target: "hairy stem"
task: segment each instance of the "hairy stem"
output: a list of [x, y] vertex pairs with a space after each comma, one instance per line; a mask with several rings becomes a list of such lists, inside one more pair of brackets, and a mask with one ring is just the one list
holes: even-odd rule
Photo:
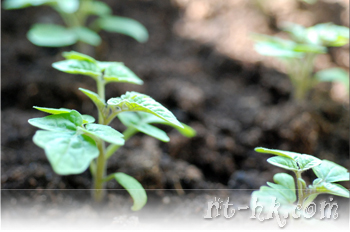
[[304, 198], [303, 199], [303, 194], [304, 190], [301, 176], [301, 172], [300, 171], [296, 171], [295, 173], [296, 175], [297, 181], [297, 185], [298, 199], [298, 203], [296, 204], [300, 205], [298, 204], [302, 205]]

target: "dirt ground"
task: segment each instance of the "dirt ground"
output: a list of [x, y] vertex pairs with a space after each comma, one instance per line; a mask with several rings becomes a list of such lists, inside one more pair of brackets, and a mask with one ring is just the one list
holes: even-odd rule
[[[282, 170], [267, 163], [268, 156], [255, 153], [254, 148], [259, 146], [305, 153], [349, 167], [349, 114], [348, 97], [338, 93], [344, 92], [341, 86], [322, 84], [313, 90], [308, 103], [298, 104], [291, 99], [292, 86], [279, 63], [272, 59], [262, 57], [254, 52], [249, 34], [253, 32], [282, 35], [276, 28], [283, 21], [293, 21], [307, 26], [328, 21], [348, 26], [349, 4], [344, 1], [322, 1], [312, 6], [292, 0], [282, 4], [267, 4], [266, 8], [259, 8], [255, 1], [229, 0], [212, 1], [208, 0], [175, 0], [171, 1], [155, 0], [116, 1], [108, 0], [108, 4], [113, 8], [114, 14], [133, 18], [143, 23], [149, 31], [150, 37], [148, 43], [140, 44], [126, 36], [102, 32], [103, 44], [96, 49], [96, 59], [108, 61], [122, 61], [136, 73], [146, 83], [140, 87], [127, 84], [111, 84], [107, 86], [107, 99], [133, 90], [147, 94], [170, 109], [178, 119], [196, 129], [198, 135], [189, 139], [166, 127], [161, 127], [169, 133], [170, 143], [163, 143], [140, 134], [131, 139], [108, 163], [108, 172], [122, 171], [137, 178], [146, 189], [177, 189], [173, 197], [183, 193], [191, 195], [191, 189], [236, 189], [257, 189], [272, 179], [273, 175]], [[44, 151], [33, 144], [32, 139], [36, 129], [27, 123], [28, 118], [44, 116], [41, 112], [36, 111], [32, 106], [71, 108], [97, 117], [94, 106], [77, 88], [80, 87], [95, 90], [94, 82], [88, 78], [58, 72], [51, 67], [52, 62], [62, 60], [61, 53], [75, 48], [47, 48], [34, 46], [26, 39], [25, 35], [31, 24], [38, 22], [61, 22], [59, 17], [48, 7], [31, 8], [12, 11], [1, 10], [2, 41], [1, 52], [2, 63], [1, 98], [1, 174], [2, 202], [10, 201], [13, 194], [5, 189], [59, 189], [65, 197], [71, 196], [62, 190], [91, 188], [91, 177], [88, 171], [80, 175], [60, 176], [54, 173], [45, 156]], [[321, 56], [316, 63], [316, 70], [334, 66], [349, 68], [349, 56], [348, 47], [331, 49], [329, 55]], [[109, 196], [120, 187], [116, 182], [108, 182]], [[155, 191], [154, 201], [161, 201], [167, 193]], [[18, 191], [16, 202], [28, 197], [27, 193]], [[250, 191], [239, 199], [248, 204]], [[124, 129], [116, 120], [111, 125], [118, 129]], [[305, 179], [314, 178], [312, 172], [306, 172]], [[79, 199], [79, 195], [72, 195], [72, 202]], [[38, 193], [31, 196], [35, 198], [43, 195]]]

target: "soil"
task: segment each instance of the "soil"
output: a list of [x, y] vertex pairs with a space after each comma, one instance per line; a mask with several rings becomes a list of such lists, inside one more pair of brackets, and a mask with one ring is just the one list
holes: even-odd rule
[[[267, 163], [268, 156], [255, 153], [253, 148], [260, 146], [311, 154], [321, 159], [328, 159], [349, 168], [349, 105], [334, 100], [329, 96], [330, 85], [321, 85], [310, 94], [309, 102], [301, 104], [294, 102], [291, 97], [292, 87], [286, 75], [248, 54], [241, 60], [238, 55], [243, 49], [224, 51], [225, 44], [218, 45], [222, 34], [216, 33], [209, 41], [195, 30], [197, 24], [203, 27], [209, 22], [215, 22], [211, 27], [220, 28], [220, 23], [233, 21], [232, 16], [226, 12], [252, 9], [244, 1], [232, 5], [220, 2], [219, 8], [211, 10], [209, 15], [188, 18], [192, 1], [114, 1], [108, 0], [108, 4], [113, 8], [114, 14], [133, 18], [143, 23], [149, 31], [150, 37], [148, 43], [140, 44], [127, 36], [102, 32], [103, 44], [96, 49], [95, 59], [109, 61], [122, 61], [144, 80], [145, 84], [139, 87], [126, 84], [111, 84], [106, 87], [107, 99], [133, 90], [147, 94], [171, 110], [179, 120], [191, 126], [198, 132], [193, 139], [186, 138], [170, 128], [162, 127], [169, 134], [170, 143], [163, 143], [140, 134], [134, 137], [109, 160], [108, 173], [120, 171], [136, 177], [147, 190], [177, 189], [176, 194], [193, 194], [193, 189], [245, 189], [254, 190], [272, 179], [273, 175], [282, 170]], [[13, 11], [1, 10], [2, 41], [1, 122], [1, 174], [2, 202], [8, 202], [14, 195], [10, 190], [26, 189], [41, 190], [54, 189], [61, 190], [64, 197], [72, 197], [72, 201], [79, 201], [79, 194], [71, 195], [63, 189], [91, 189], [91, 177], [88, 171], [80, 175], [60, 176], [54, 173], [45, 156], [44, 151], [33, 144], [32, 139], [36, 129], [27, 123], [29, 118], [45, 116], [31, 106], [71, 108], [96, 117], [94, 105], [79, 91], [78, 87], [94, 90], [93, 79], [58, 72], [51, 67], [52, 62], [62, 60], [61, 52], [75, 49], [74, 47], [62, 48], [47, 48], [34, 46], [26, 38], [25, 34], [34, 22], [61, 22], [59, 17], [49, 7], [33, 7]], [[273, 31], [282, 16], [274, 14], [264, 18], [252, 18], [248, 13], [244, 19], [250, 26], [250, 20], [261, 20], [266, 30]], [[335, 65], [342, 66], [338, 57], [343, 50], [333, 50], [327, 60], [329, 66]], [[316, 12], [334, 10], [330, 17], [343, 11], [345, 7], [339, 3], [336, 8], [318, 7]], [[111, 196], [114, 189], [121, 189], [116, 182], [109, 182], [107, 187]], [[313, 14], [312, 7], [301, 4], [295, 7]], [[18, 191], [15, 201], [28, 197], [26, 191]], [[154, 201], [164, 198], [164, 191], [155, 191]], [[247, 204], [251, 190], [240, 199]], [[118, 121], [113, 123], [114, 128], [123, 130]], [[304, 175], [307, 180], [315, 177], [309, 172]], [[251, 29], [255, 27], [259, 31], [260, 24], [253, 24]], [[42, 194], [33, 194], [34, 201]], [[189, 28], [193, 30], [193, 37], [189, 36]], [[322, 0], [320, 4], [334, 5]]]

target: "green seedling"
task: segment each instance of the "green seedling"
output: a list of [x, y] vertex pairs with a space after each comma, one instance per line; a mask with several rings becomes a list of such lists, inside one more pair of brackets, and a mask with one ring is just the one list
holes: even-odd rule
[[[106, 167], [108, 159], [132, 136], [139, 132], [144, 133], [167, 143], [170, 139], [164, 131], [154, 126], [153, 124], [163, 124], [171, 126], [187, 137], [193, 137], [196, 133], [191, 127], [179, 122], [170, 111], [147, 95], [135, 92], [128, 92], [122, 96], [105, 100], [105, 84], [115, 82], [121, 82], [140, 85], [144, 82], [122, 63], [118, 62], [102, 62], [84, 54], [72, 51], [62, 53], [66, 60], [55, 62], [52, 66], [56, 69], [66, 73], [86, 75], [91, 77], [97, 82], [97, 93], [86, 89], [79, 88], [96, 105], [98, 113], [98, 123], [94, 123], [95, 119], [89, 115], [80, 114], [78, 111], [64, 108], [57, 109], [40, 107], [33, 108], [51, 114], [50, 116], [30, 119], [30, 124], [41, 129], [36, 132], [33, 138], [34, 143], [45, 150], [46, 155], [54, 171], [60, 175], [80, 174], [89, 168], [93, 179], [93, 196], [96, 201], [101, 201], [105, 194], [104, 187], [106, 182], [114, 179], [129, 192], [134, 201], [133, 210], [139, 210], [144, 206], [147, 200], [146, 192], [138, 181], [129, 175], [118, 172], [106, 175]], [[127, 127], [122, 134], [108, 125], [117, 117]]]
[[[305, 154], [300, 154], [294, 152], [256, 147], [255, 152], [277, 155], [266, 160], [267, 162], [278, 167], [294, 172], [296, 178], [286, 173], [279, 173], [274, 175], [273, 179], [275, 183], [267, 182], [267, 186], [263, 186], [257, 191], [253, 191], [252, 196], [251, 205], [254, 209], [258, 201], [262, 205], [264, 209], [268, 209], [275, 205], [278, 201], [280, 205], [279, 209], [283, 212], [295, 212], [296, 205], [300, 209], [306, 209], [319, 194], [329, 194], [349, 198], [349, 190], [334, 182], [349, 181], [349, 173], [347, 169], [337, 164], [327, 160], [321, 160], [313, 156]], [[317, 177], [309, 187], [302, 177], [302, 173], [311, 168]], [[297, 184], [297, 190], [295, 187], [295, 181]]]
[[[148, 33], [145, 27], [135, 20], [129, 18], [116, 16], [112, 16], [112, 10], [108, 5], [103, 2], [95, 0], [5, 0], [3, 3], [3, 7], [8, 10], [17, 9], [33, 6], [47, 5], [52, 7], [62, 18], [66, 26], [63, 26], [55, 24], [45, 24], [41, 23], [35, 24], [31, 27], [27, 34], [27, 38], [34, 44], [38, 46], [53, 47], [63, 47], [75, 44], [76, 43], [81, 46], [81, 43], [97, 46], [101, 44], [101, 38], [97, 33], [102, 30], [119, 33], [129, 36], [140, 42], [146, 42], [148, 39]], [[94, 16], [95, 19], [87, 26], [87, 20], [90, 16]]]
[[345, 45], [349, 42], [349, 28], [332, 24], [330, 23], [319, 24], [312, 27], [306, 28], [296, 24], [289, 23], [284, 25], [282, 29], [287, 32], [288, 32], [292, 40], [287, 40], [276, 37], [257, 34], [253, 36], [256, 41], [255, 48], [257, 52], [263, 55], [276, 57], [284, 63], [294, 89], [294, 99], [301, 101], [307, 98], [307, 95], [311, 89], [318, 83], [324, 81], [334, 81], [343, 83], [347, 88], [349, 81], [348, 73], [346, 71], [339, 68], [335, 68], [324, 70], [314, 73], [314, 61], [317, 55], [327, 53], [327, 47], [337, 47]]

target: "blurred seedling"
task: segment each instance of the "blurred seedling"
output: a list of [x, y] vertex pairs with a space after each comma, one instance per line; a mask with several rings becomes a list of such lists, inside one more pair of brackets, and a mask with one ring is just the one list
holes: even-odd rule
[[[134, 19], [112, 15], [112, 10], [105, 2], [94, 0], [5, 0], [3, 3], [3, 8], [8, 10], [19, 9], [32, 6], [39, 6], [46, 5], [52, 7], [62, 17], [65, 26], [55, 24], [41, 23], [33, 24], [27, 34], [27, 38], [34, 44], [38, 46], [53, 47], [63, 47], [72, 45], [78, 43], [78, 49], [82, 52], [85, 44], [96, 46], [100, 45], [102, 40], [98, 33], [100, 30], [104, 30], [108, 32], [120, 33], [129, 36], [142, 43], [148, 41], [148, 33], [146, 28], [140, 23]], [[92, 22], [88, 24], [88, 18], [93, 17]]]
[[[311, 155], [303, 154], [287, 151], [258, 147], [254, 151], [261, 153], [277, 155], [266, 160], [267, 162], [278, 167], [294, 172], [295, 177], [292, 176], [286, 173], [278, 173], [274, 175], [273, 179], [275, 183], [267, 182], [267, 186], [262, 186], [259, 190], [252, 193], [251, 204], [251, 208], [256, 208], [257, 205], [261, 205], [264, 213], [279, 203], [279, 209], [281, 213], [287, 213], [296, 212], [296, 209], [305, 210], [319, 194], [329, 194], [347, 198], [349, 198], [349, 190], [339, 184], [334, 182], [349, 181], [349, 173], [347, 169], [333, 162], [326, 160], [321, 160]], [[308, 187], [302, 176], [302, 173], [311, 168], [317, 177]], [[295, 183], [297, 183], [297, 188], [295, 188]]]
[[339, 47], [345, 45], [349, 42], [349, 28], [328, 23], [319, 24], [309, 28], [305, 28], [300, 25], [289, 23], [285, 23], [282, 29], [287, 32], [292, 40], [287, 40], [272, 36], [258, 34], [252, 35], [256, 42], [255, 47], [257, 52], [263, 55], [275, 57], [279, 59], [285, 64], [287, 72], [293, 86], [293, 96], [295, 100], [302, 101], [306, 99], [310, 90], [319, 82], [329, 81], [342, 83], [348, 90], [349, 86], [349, 73], [340, 68], [331, 68], [314, 73], [314, 62], [317, 55], [327, 53], [327, 47]]
[[[121, 82], [140, 85], [144, 82], [122, 63], [118, 62], [102, 62], [84, 54], [72, 51], [62, 53], [66, 60], [55, 62], [52, 66], [56, 69], [66, 73], [79, 74], [92, 77], [96, 81], [97, 87], [97, 93], [83, 88], [79, 89], [96, 105], [98, 113], [98, 123], [94, 123], [95, 119], [91, 116], [82, 114], [75, 110], [60, 108], [59, 109], [39, 107], [33, 108], [53, 115], [28, 120], [30, 124], [41, 129], [36, 132], [33, 138], [34, 143], [45, 150], [46, 155], [54, 171], [60, 175], [81, 174], [89, 168], [93, 179], [93, 198], [98, 202], [102, 200], [105, 194], [105, 183], [114, 179], [129, 192], [134, 201], [133, 210], [139, 210], [146, 204], [147, 198], [146, 192], [138, 181], [125, 173], [117, 172], [107, 175], [106, 168], [109, 158], [131, 137], [137, 133], [141, 132], [167, 143], [170, 139], [164, 131], [154, 126], [153, 124], [163, 124], [171, 126], [187, 137], [192, 137], [196, 134], [192, 128], [179, 122], [173, 114], [166, 108], [147, 95], [135, 92], [127, 92], [122, 96], [105, 100], [105, 85], [114, 82]], [[117, 117], [127, 128], [122, 134], [108, 125]]]

